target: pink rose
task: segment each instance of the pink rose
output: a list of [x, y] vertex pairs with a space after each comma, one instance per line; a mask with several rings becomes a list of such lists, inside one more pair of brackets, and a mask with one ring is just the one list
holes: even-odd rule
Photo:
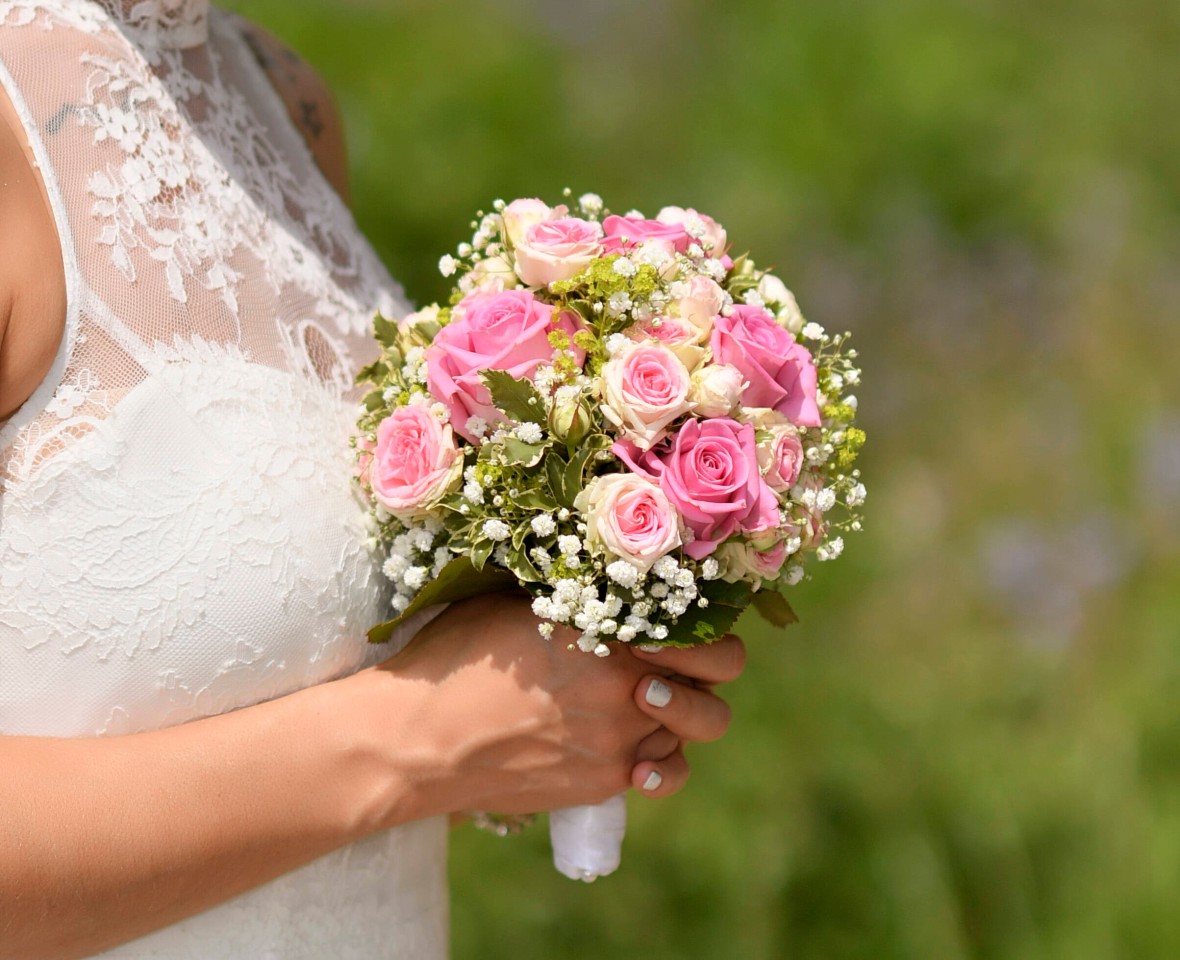
[[[480, 417], [490, 425], [505, 418], [494, 406], [479, 374], [487, 369], [504, 370], [518, 379], [531, 379], [540, 364], [551, 362], [555, 351], [548, 339], [551, 332], [559, 328], [572, 336], [578, 329], [574, 316], [566, 312], [555, 318], [554, 309], [538, 300], [527, 289], [500, 292], [478, 292], [464, 299], [456, 308], [454, 320], [441, 330], [427, 350], [428, 388], [432, 396], [448, 408], [455, 432], [474, 444], [479, 440], [466, 426], [471, 417]], [[574, 352], [579, 365], [584, 358], [584, 352], [575, 347]]]
[[724, 254], [727, 243], [727, 235], [725, 229], [712, 218], [691, 208], [686, 209], [672, 206], [662, 208], [657, 215], [657, 221], [667, 224], [683, 226], [690, 235], [696, 237], [702, 248], [708, 256], [716, 258]]
[[458, 484], [462, 473], [463, 459], [455, 443], [451, 428], [443, 424], [423, 404], [398, 408], [378, 426], [376, 450], [367, 466], [367, 476], [375, 499], [398, 519], [411, 520], [421, 517]]
[[568, 217], [560, 219], [540, 221], [529, 227], [515, 249], [517, 273], [526, 284], [533, 286], [546, 286], [551, 283], [572, 278], [582, 271], [602, 252], [600, 225], [581, 219]]
[[649, 340], [658, 342], [673, 352], [691, 372], [704, 360], [705, 352], [699, 344], [698, 332], [688, 321], [675, 317], [651, 317], [634, 323], [624, 332], [631, 339], [637, 341]]
[[795, 431], [789, 427], [771, 428], [771, 437], [758, 447], [759, 463], [766, 481], [771, 488], [777, 491], [789, 490], [797, 481], [804, 462], [804, 452], [803, 447]]
[[693, 558], [700, 559], [712, 553], [719, 544], [738, 531], [762, 531], [779, 524], [778, 499], [758, 471], [754, 427], [726, 418], [705, 420], [688, 420], [669, 442], [645, 453], [625, 441], [617, 441], [611, 450], [637, 474], [656, 480], [695, 537], [683, 549]]
[[663, 436], [668, 425], [692, 408], [687, 398], [690, 385], [690, 376], [686, 367], [673, 352], [662, 346], [639, 343], [626, 347], [605, 364], [601, 373], [603, 388], [603, 414], [620, 429], [624, 437], [643, 450], [648, 449]]
[[600, 546], [608, 553], [626, 560], [645, 573], [660, 558], [680, 546], [682, 541], [680, 522], [677, 512], [658, 485], [633, 473], [601, 476], [597, 478], [580, 494], [576, 505], [586, 516], [588, 541]]
[[624, 252], [646, 242], [657, 242], [669, 253], [675, 252], [684, 253], [693, 241], [681, 225], [662, 223], [658, 221], [631, 217], [609, 216], [603, 222], [606, 238], [603, 245], [605, 253], [617, 253]]
[[719, 561], [721, 578], [729, 582], [744, 580], [758, 584], [765, 579], [774, 579], [778, 577], [787, 557], [785, 542], [781, 539], [777, 541], [765, 551], [758, 550], [756, 546], [747, 542], [741, 542], [735, 539], [722, 544], [717, 550], [716, 557]]
[[521, 198], [513, 201], [506, 206], [501, 215], [508, 241], [514, 246], [520, 242], [529, 228], [539, 222], [563, 215], [564, 207], [554, 210], [542, 201], [534, 198]]
[[740, 305], [715, 320], [711, 340], [714, 361], [736, 366], [749, 382], [741, 400], [748, 406], [772, 408], [800, 426], [816, 427], [821, 423], [816, 397], [817, 373], [810, 353], [785, 330], [781, 328], [767, 311], [759, 307]]

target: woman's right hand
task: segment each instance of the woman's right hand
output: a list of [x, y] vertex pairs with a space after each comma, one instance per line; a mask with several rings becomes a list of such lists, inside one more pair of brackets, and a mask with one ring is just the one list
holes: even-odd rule
[[641, 742], [661, 729], [660, 721], [642, 712], [633, 697], [640, 680], [654, 670], [622, 647], [603, 659], [569, 648], [576, 635], [572, 630], [558, 630], [549, 641], [541, 637], [527, 598], [519, 594], [493, 594], [455, 603], [420, 631], [408, 647], [370, 674], [387, 689], [391, 759], [404, 771], [411, 744], [420, 762], [414, 764], [415, 791], [425, 806], [417, 815], [479, 809], [503, 813], [531, 812], [600, 801], [628, 789]]

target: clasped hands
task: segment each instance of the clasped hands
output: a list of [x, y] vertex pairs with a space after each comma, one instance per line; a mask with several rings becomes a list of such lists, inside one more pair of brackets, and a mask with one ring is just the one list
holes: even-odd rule
[[684, 744], [717, 740], [726, 732], [732, 716], [728, 704], [713, 691], [716, 685], [736, 679], [744, 667], [745, 647], [735, 635], [691, 650], [669, 647], [653, 652], [616, 643], [609, 657], [599, 658], [570, 647], [578, 635], [572, 630], [557, 630], [549, 641], [540, 637], [528, 599], [518, 594], [494, 594], [455, 603], [419, 632], [408, 648], [382, 666], [404, 680], [422, 681], [414, 722], [425, 725], [443, 770], [439, 813], [475, 809], [506, 813], [525, 813], [602, 801], [632, 786], [649, 797], [666, 797], [683, 788], [690, 774]]

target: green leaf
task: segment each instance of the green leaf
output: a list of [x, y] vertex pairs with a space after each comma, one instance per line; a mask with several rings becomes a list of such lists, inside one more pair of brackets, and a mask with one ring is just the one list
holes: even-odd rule
[[398, 329], [397, 323], [377, 314], [373, 321], [373, 329], [376, 340], [386, 348], [395, 348], [397, 343]]
[[575, 500], [585, 486], [585, 474], [588, 463], [609, 443], [609, 439], [601, 435], [596, 435], [586, 439], [576, 452], [572, 455], [569, 463], [563, 473], [562, 483], [564, 494], [567, 500], [562, 502], [567, 506], [573, 507]]
[[476, 540], [471, 551], [471, 562], [474, 568], [478, 571], [482, 571], [491, 555], [494, 551], [496, 543], [489, 539]]
[[494, 566], [485, 567], [483, 571], [477, 571], [467, 557], [455, 557], [443, 569], [438, 576], [422, 589], [402, 614], [391, 620], [373, 627], [367, 634], [371, 643], [386, 643], [397, 628], [410, 617], [433, 605], [453, 602], [484, 594], [509, 590], [518, 584], [515, 576], [502, 568]]
[[515, 505], [521, 509], [539, 511], [548, 513], [555, 512], [559, 506], [556, 500], [544, 491], [545, 490], [532, 490], [524, 491], [515, 499]]
[[509, 570], [521, 581], [525, 583], [544, 583], [544, 578], [528, 556], [524, 549], [509, 550], [507, 563]]
[[773, 626], [781, 628], [798, 622], [799, 618], [786, 598], [776, 590], [772, 588], [765, 587], [753, 594], [753, 605], [760, 615]]
[[679, 618], [676, 624], [669, 627], [669, 636], [661, 644], [685, 647], [710, 643], [720, 639], [731, 629], [738, 618], [750, 604], [754, 594], [751, 586], [746, 583], [728, 583], [721, 580], [706, 581], [700, 585], [700, 593], [709, 600], [709, 605], [703, 609], [695, 605], [686, 613]]
[[494, 405], [511, 419], [520, 422], [530, 422], [545, 424], [545, 408], [540, 394], [529, 380], [518, 380], [505, 371], [497, 370], [486, 370], [481, 373], [481, 378], [489, 390]]
[[551, 491], [558, 505], [573, 508], [573, 498], [566, 495], [565, 478], [566, 469], [568, 465], [565, 459], [556, 453], [551, 452], [550, 456], [544, 459], [544, 464]]
[[506, 465], [529, 467], [535, 466], [541, 459], [548, 447], [549, 443], [535, 444], [530, 444], [510, 436], [503, 444]]

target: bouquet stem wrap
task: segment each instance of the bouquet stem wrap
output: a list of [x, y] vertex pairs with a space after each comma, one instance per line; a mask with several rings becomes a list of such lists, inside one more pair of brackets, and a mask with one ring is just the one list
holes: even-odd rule
[[592, 882], [617, 870], [621, 861], [621, 849], [626, 827], [626, 795], [619, 794], [599, 804], [577, 806], [553, 811], [550, 815], [550, 831], [554, 862], [557, 870], [570, 879]]

